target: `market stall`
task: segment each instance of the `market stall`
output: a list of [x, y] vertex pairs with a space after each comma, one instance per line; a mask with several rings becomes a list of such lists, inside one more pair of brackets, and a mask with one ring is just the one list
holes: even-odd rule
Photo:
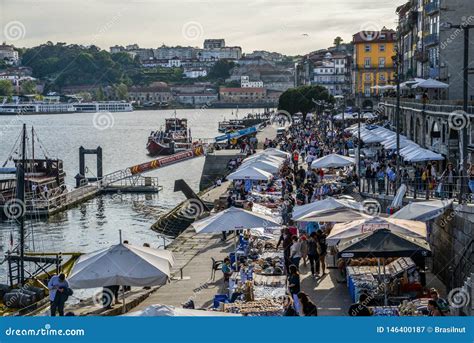
[[397, 300], [415, 298], [421, 290], [423, 283], [424, 258], [432, 254], [429, 245], [424, 239], [412, 237], [385, 229], [380, 229], [361, 235], [355, 238], [343, 240], [338, 245], [339, 256], [345, 260], [347, 281], [352, 300], [356, 301], [361, 293], [368, 293], [382, 305], [387, 305], [389, 298]]

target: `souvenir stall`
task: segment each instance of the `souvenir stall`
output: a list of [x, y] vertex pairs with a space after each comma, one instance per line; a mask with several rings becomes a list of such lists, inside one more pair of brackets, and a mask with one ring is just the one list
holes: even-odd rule
[[[283, 252], [275, 250], [276, 240], [279, 236], [274, 232], [268, 231], [263, 238], [256, 230], [251, 230], [251, 232], [246, 234], [248, 239], [245, 247], [240, 246], [238, 250], [246, 252], [237, 257], [238, 261], [232, 264], [234, 271], [229, 280], [229, 293], [227, 297], [216, 296], [221, 310], [228, 313], [237, 313], [248, 316], [277, 316], [282, 315], [283, 311], [282, 300], [286, 293], [286, 279]], [[236, 259], [231, 257], [231, 261]]]
[[347, 283], [352, 300], [356, 302], [362, 293], [367, 293], [372, 300], [370, 305], [385, 306], [399, 304], [422, 295], [422, 278], [421, 273], [424, 269], [424, 259], [431, 254], [429, 245], [424, 239], [385, 229], [379, 229], [356, 237], [341, 240], [337, 246], [339, 255], [345, 262], [345, 267]]

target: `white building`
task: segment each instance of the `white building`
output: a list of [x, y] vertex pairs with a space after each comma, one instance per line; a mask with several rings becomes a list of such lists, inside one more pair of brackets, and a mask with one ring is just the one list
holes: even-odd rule
[[168, 60], [176, 57], [182, 60], [190, 60], [196, 58], [199, 51], [200, 50], [192, 47], [183, 47], [179, 46], [173, 47], [169, 47], [164, 45], [154, 50], [154, 57], [159, 60], [164, 59]]
[[6, 45], [4, 42], [0, 47], [0, 60], [2, 60], [6, 62], [6, 63], [10, 65], [14, 65], [18, 64], [19, 60], [19, 56], [18, 51], [16, 51], [12, 45]]
[[249, 76], [241, 76], [241, 88], [263, 88], [264, 86], [264, 85], [263, 81], [250, 81], [250, 80]]
[[168, 60], [168, 67], [171, 68], [177, 68], [181, 67], [181, 59], [177, 57], [175, 57]]
[[228, 59], [239, 60], [242, 56], [242, 51], [241, 47], [221, 47], [223, 48], [219, 48], [205, 49], [203, 50], [200, 57], [201, 60], [217, 60]]
[[347, 63], [347, 57], [344, 55], [333, 55], [329, 52], [324, 56], [323, 60], [316, 64], [313, 71], [313, 79], [311, 83], [325, 87], [331, 95], [343, 95], [350, 91], [350, 84], [349, 67]]
[[188, 78], [193, 78], [206, 77], [208, 74], [206, 69], [185, 69], [184, 72], [185, 77]]

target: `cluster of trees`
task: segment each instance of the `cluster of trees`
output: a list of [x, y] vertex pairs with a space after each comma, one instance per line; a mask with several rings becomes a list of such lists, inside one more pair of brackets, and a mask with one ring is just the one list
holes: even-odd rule
[[49, 42], [39, 46], [27, 49], [22, 54], [22, 64], [33, 69], [33, 76], [40, 79], [47, 80], [47, 90], [57, 90], [64, 86], [88, 84], [92, 85], [103, 84], [117, 84], [124, 83], [129, 85], [133, 83], [135, 78], [140, 78], [139, 73], [139, 63], [126, 53], [111, 54], [94, 46], [85, 47], [80, 45], [61, 43], [54, 44]]
[[[194, 82], [184, 77], [183, 68], [165, 68], [159, 67], [151, 69], [142, 68], [137, 56], [134, 60], [129, 54], [124, 52], [112, 54], [95, 46], [85, 46], [72, 44], [47, 42], [39, 46], [21, 50], [22, 64], [32, 68], [34, 77], [46, 81], [45, 91], [58, 91], [65, 86], [83, 85], [100, 86], [112, 86], [121, 99], [126, 91], [123, 89], [136, 85], [145, 85], [157, 81], [169, 83], [178, 82]], [[208, 76], [198, 80], [201, 81], [209, 81], [223, 84], [225, 79], [229, 77], [231, 71], [235, 66], [234, 62], [224, 61], [218, 61], [210, 71]], [[25, 92], [32, 89], [31, 83], [26, 83]], [[92, 94], [96, 98], [101, 99], [104, 94]], [[10, 90], [3, 89], [3, 93], [10, 93]]]
[[330, 95], [325, 87], [318, 85], [312, 86], [302, 86], [289, 89], [282, 94], [279, 99], [278, 109], [286, 111], [293, 115], [296, 113], [301, 112], [305, 118], [306, 114], [315, 111], [318, 107], [318, 103], [323, 101], [331, 104], [335, 102], [334, 96]]

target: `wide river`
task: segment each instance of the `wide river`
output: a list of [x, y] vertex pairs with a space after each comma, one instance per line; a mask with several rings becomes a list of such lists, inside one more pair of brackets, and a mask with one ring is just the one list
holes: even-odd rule
[[[153, 171], [145, 175], [158, 177], [163, 190], [157, 194], [151, 195], [127, 194], [119, 196], [103, 195], [90, 200], [72, 209], [46, 219], [35, 219], [27, 222], [28, 236], [26, 240], [28, 250], [59, 252], [90, 252], [117, 243], [119, 239], [119, 230], [122, 230], [122, 236], [133, 244], [141, 245], [146, 241], [153, 247], [162, 247], [164, 239], [149, 228], [163, 213], [172, 208], [185, 198], [182, 194], [173, 192], [174, 180], [183, 178], [196, 192], [199, 187], [199, 182], [205, 158], [198, 158]], [[45, 151], [50, 158], [61, 158], [64, 162], [64, 168], [67, 174], [67, 182], [71, 187], [75, 185], [74, 177], [78, 172], [79, 158], [78, 147], [93, 148], [102, 146], [104, 174], [123, 169], [150, 160], [145, 147], [150, 131], [164, 125], [165, 118], [174, 117], [173, 110], [151, 110], [98, 116], [93, 114], [30, 115], [19, 118], [12, 116], [0, 116], [0, 165], [8, 159], [15, 142], [20, 133], [23, 121], [30, 130], [33, 125]], [[217, 128], [219, 120], [235, 118], [231, 109], [190, 109], [177, 111], [177, 118], [187, 118], [194, 139], [200, 138], [207, 139], [219, 135]], [[0, 221], [0, 262], [10, 246], [10, 236], [16, 246], [18, 240], [18, 226], [14, 223]], [[95, 170], [95, 156], [88, 156], [86, 163], [92, 177]], [[0, 266], [0, 282], [6, 281], [6, 263]], [[34, 151], [37, 157], [44, 156], [37, 143]], [[240, 111], [240, 117], [249, 112], [258, 113], [259, 109]]]

